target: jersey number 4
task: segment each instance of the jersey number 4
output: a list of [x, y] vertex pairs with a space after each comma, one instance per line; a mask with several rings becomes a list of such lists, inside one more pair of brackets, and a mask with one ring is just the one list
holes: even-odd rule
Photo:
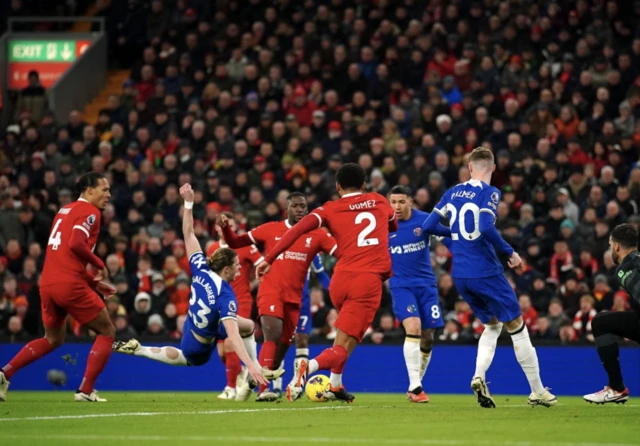
[[[460, 234], [465, 240], [472, 241], [478, 239], [481, 234], [479, 228], [479, 221], [480, 209], [475, 203], [467, 203], [462, 206], [458, 216], [456, 207], [450, 204], [447, 204], [447, 209], [449, 213], [450, 226], [452, 231], [452, 240], [459, 240]], [[467, 212], [471, 212], [473, 217], [473, 227], [471, 232], [467, 231], [465, 217]], [[459, 234], [454, 232], [455, 228], [456, 219], [458, 219], [458, 226]]]
[[359, 234], [357, 238], [357, 246], [360, 247], [374, 246], [379, 244], [379, 238], [367, 238], [367, 236], [373, 232], [376, 227], [376, 218], [372, 213], [368, 212], [362, 212], [356, 215], [355, 224], [358, 225], [366, 221], [368, 224]]
[[52, 245], [52, 250], [57, 250], [61, 243], [61, 232], [58, 231], [58, 227], [59, 227], [62, 221], [62, 219], [58, 219], [55, 224], [51, 232], [50, 236], [48, 240], [48, 245]]

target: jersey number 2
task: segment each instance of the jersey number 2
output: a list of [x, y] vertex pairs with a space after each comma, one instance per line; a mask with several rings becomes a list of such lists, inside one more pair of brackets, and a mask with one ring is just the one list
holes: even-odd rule
[[61, 232], [58, 231], [58, 227], [59, 227], [62, 221], [62, 219], [58, 219], [55, 224], [52, 230], [48, 241], [48, 245], [52, 245], [52, 249], [57, 250], [61, 243]]
[[360, 247], [374, 246], [379, 244], [379, 238], [365, 238], [373, 232], [376, 226], [376, 218], [372, 213], [368, 212], [362, 212], [356, 215], [355, 224], [358, 225], [367, 220], [368, 224], [359, 234], [357, 240], [357, 246]]
[[[478, 239], [481, 234], [479, 228], [479, 219], [480, 209], [475, 203], [466, 203], [461, 207], [459, 216], [457, 214], [457, 210], [453, 205], [449, 204], [447, 206], [450, 216], [450, 226], [452, 230], [452, 240], [459, 240], [459, 234], [466, 240], [471, 241]], [[471, 232], [468, 232], [466, 228], [465, 217], [467, 212], [471, 212], [473, 216], [473, 227]], [[458, 226], [460, 234], [453, 232], [454, 227], [457, 217], [459, 217], [458, 221]]]

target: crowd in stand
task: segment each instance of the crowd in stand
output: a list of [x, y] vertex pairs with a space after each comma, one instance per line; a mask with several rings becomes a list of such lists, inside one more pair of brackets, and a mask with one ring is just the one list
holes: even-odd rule
[[[2, 132], [0, 160], [0, 339], [21, 340], [40, 332], [38, 278], [55, 211], [75, 198], [73, 188], [76, 175], [91, 170], [105, 173], [111, 181], [113, 198], [104, 213], [101, 237], [95, 251], [105, 262], [118, 293], [106, 302], [121, 337], [180, 337], [187, 307], [190, 277], [180, 230], [181, 201], [177, 187], [188, 181], [195, 187], [196, 232], [204, 247], [218, 238], [213, 222], [219, 212], [232, 212], [243, 231], [282, 218], [287, 193], [304, 192], [312, 209], [335, 197], [334, 172], [345, 162], [357, 162], [368, 171], [368, 189], [385, 194], [397, 183], [412, 188], [417, 209], [431, 211], [448, 186], [470, 179], [465, 156], [478, 145], [492, 148], [497, 160], [492, 183], [503, 191], [495, 225], [526, 261], [522, 273], [508, 273], [530, 332], [538, 338], [571, 343], [592, 340], [589, 323], [597, 311], [626, 311], [628, 297], [619, 287], [607, 241], [610, 230], [621, 222], [639, 223], [640, 169], [640, 1], [563, 1], [315, 0], [297, 1], [130, 0], [126, 2], [99, 2], [107, 22], [113, 65], [131, 69], [130, 79], [108, 100], [95, 123], [87, 123], [75, 110], [63, 124], [46, 111], [40, 121], [33, 120], [30, 110], [18, 110], [18, 119]], [[475, 339], [483, 328], [457, 293], [450, 276], [451, 257], [445, 246], [432, 243], [432, 255], [446, 325], [439, 335], [440, 340], [462, 341]], [[312, 289], [315, 338], [331, 340], [335, 315], [325, 290]], [[402, 337], [386, 292], [369, 340], [374, 343], [391, 342]], [[86, 335], [72, 321], [69, 334]], [[335, 260], [324, 258], [329, 272]]]

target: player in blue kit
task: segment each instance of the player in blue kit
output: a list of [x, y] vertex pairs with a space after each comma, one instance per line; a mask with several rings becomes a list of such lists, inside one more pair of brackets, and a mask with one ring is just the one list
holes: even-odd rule
[[529, 382], [531, 389], [529, 405], [554, 406], [558, 400], [542, 385], [536, 351], [531, 343], [526, 325], [524, 324], [516, 295], [503, 274], [503, 269], [496, 252], [509, 257], [509, 267], [517, 270], [522, 267], [521, 259], [511, 246], [503, 240], [495, 227], [496, 214], [501, 195], [498, 189], [490, 185], [492, 174], [495, 169], [493, 153], [488, 148], [478, 147], [470, 153], [469, 166], [471, 180], [453, 187], [447, 191], [425, 223], [423, 229], [430, 233], [437, 229], [442, 218], [448, 218], [451, 231], [453, 261], [452, 274], [456, 288], [485, 327], [479, 341], [475, 372], [471, 385], [480, 406], [490, 408], [496, 407], [487, 386], [485, 375], [493, 359], [498, 338], [504, 324], [512, 339], [516, 356]]
[[[303, 290], [299, 320], [294, 338], [296, 349], [296, 355], [294, 363], [294, 370], [301, 360], [308, 360], [309, 350], [309, 337], [312, 332], [310, 287], [309, 283], [312, 271], [324, 289], [328, 289], [330, 281], [330, 277], [324, 269], [320, 255], [318, 253], [314, 258], [312, 263], [308, 271]], [[282, 377], [273, 381], [273, 387], [274, 391], [268, 394], [272, 401], [280, 398], [282, 394]], [[278, 353], [284, 356], [286, 351]], [[285, 364], [281, 361], [280, 368]], [[281, 356], [277, 355], [276, 360]], [[292, 379], [294, 381], [295, 375]]]
[[274, 379], [282, 375], [283, 371], [273, 371], [259, 368], [256, 356], [256, 345], [253, 333], [254, 329], [253, 321], [237, 316], [237, 300], [229, 282], [234, 280], [238, 273], [239, 261], [237, 254], [229, 248], [219, 248], [207, 259], [202, 251], [193, 229], [193, 216], [192, 212], [194, 193], [190, 185], [186, 184], [180, 188], [180, 193], [184, 199], [183, 232], [192, 275], [191, 294], [189, 304], [188, 317], [184, 325], [180, 349], [173, 347], [149, 347], [140, 345], [136, 339], [114, 343], [113, 349], [117, 352], [144, 357], [172, 365], [199, 366], [206, 364], [215, 350], [218, 340], [229, 339], [238, 355], [247, 368], [252, 386], [259, 384], [267, 384], [267, 379]]
[[403, 351], [409, 377], [408, 400], [417, 403], [428, 403], [430, 398], [422, 389], [422, 381], [431, 358], [432, 347], [435, 329], [444, 325], [436, 284], [436, 279], [432, 269], [429, 248], [429, 234], [423, 232], [422, 225], [430, 214], [412, 208], [413, 202], [411, 190], [403, 186], [395, 186], [390, 190], [389, 200], [398, 220], [398, 230], [389, 236], [389, 250], [391, 255], [393, 276], [388, 280], [392, 297], [394, 314], [402, 324], [406, 334]]

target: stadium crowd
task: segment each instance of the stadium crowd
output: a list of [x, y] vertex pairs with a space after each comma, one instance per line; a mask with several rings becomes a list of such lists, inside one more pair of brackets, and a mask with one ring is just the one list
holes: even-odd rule
[[[38, 279], [55, 211], [74, 199], [75, 176], [91, 169], [109, 175], [113, 198], [103, 216], [103, 233], [94, 251], [104, 259], [118, 293], [106, 302], [121, 337], [179, 338], [188, 306], [191, 279], [180, 229], [181, 200], [177, 188], [187, 181], [194, 185], [196, 230], [203, 247], [216, 240], [215, 216], [230, 211], [243, 231], [282, 218], [288, 192], [305, 192], [311, 209], [335, 197], [334, 173], [345, 162], [357, 162], [368, 171], [368, 188], [384, 194], [396, 183], [412, 187], [416, 208], [430, 212], [448, 187], [470, 178], [464, 156], [479, 145], [493, 149], [497, 165], [492, 182], [503, 191], [495, 223], [505, 239], [520, 251], [526, 266], [522, 272], [507, 274], [520, 299], [523, 316], [533, 337], [565, 343], [591, 341], [590, 322], [597, 311], [626, 311], [628, 297], [619, 287], [608, 245], [609, 230], [623, 221], [639, 223], [640, 196], [640, 2], [585, 0], [557, 2], [534, 1], [345, 0], [299, 1], [130, 0], [126, 2], [98, 2], [107, 21], [113, 65], [132, 69], [119, 95], [110, 96], [96, 123], [85, 123], [80, 112], [72, 111], [67, 122], [56, 122], [49, 110], [35, 121], [33, 109], [18, 110], [17, 120], [2, 131], [0, 162], [0, 340], [21, 341], [40, 333]], [[449, 273], [452, 258], [444, 245], [432, 243], [432, 257], [446, 323], [438, 339], [463, 342], [476, 338], [482, 328], [456, 291]], [[322, 288], [311, 288], [315, 340], [331, 340], [336, 313]], [[392, 314], [388, 292], [368, 339], [373, 343], [401, 342], [404, 334]], [[34, 72], [32, 83], [20, 96], [43, 94]], [[76, 324], [70, 322], [69, 335], [86, 336]], [[324, 258], [329, 271], [333, 259]]]

